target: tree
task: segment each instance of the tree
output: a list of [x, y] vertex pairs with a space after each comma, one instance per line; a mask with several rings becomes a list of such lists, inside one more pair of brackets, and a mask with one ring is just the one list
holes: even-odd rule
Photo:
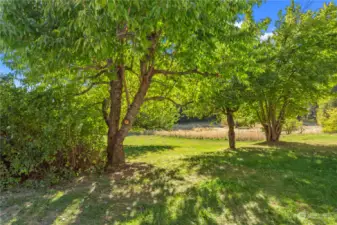
[[287, 117], [296, 116], [299, 111], [303, 111], [309, 102], [312, 102], [330, 91], [329, 81], [333, 80], [337, 71], [337, 56], [336, 52], [337, 48], [337, 7], [333, 4], [326, 5], [316, 12], [309, 11], [305, 12], [301, 12], [300, 7], [295, 5], [293, 0], [292, 3], [286, 10], [285, 15], [280, 15], [280, 20], [276, 22], [277, 27], [270, 39], [262, 42], [257, 45], [254, 52], [256, 60], [256, 69], [249, 72], [249, 87], [252, 105], [266, 134], [266, 140], [269, 142], [278, 142], [282, 131], [282, 127]]
[[197, 97], [196, 101], [198, 105], [197, 107], [201, 107], [200, 111], [202, 115], [207, 115], [226, 116], [227, 123], [228, 127], [228, 136], [229, 146], [231, 149], [235, 149], [235, 130], [234, 113], [239, 110], [240, 107], [244, 100], [244, 94], [246, 87], [244, 83], [237, 76], [233, 75], [233, 76], [227, 79], [222, 78], [214, 79], [206, 79], [202, 85], [201, 91]]
[[[38, 84], [41, 79], [51, 82], [63, 77], [64, 81], [63, 85], [72, 86], [74, 90], [83, 89], [77, 94], [90, 94], [91, 89], [102, 88], [98, 85], [107, 85], [109, 98], [102, 100], [102, 110], [105, 121], [108, 127], [107, 142], [107, 166], [123, 164], [125, 160], [123, 148], [123, 142], [134, 122], [151, 84], [152, 79], [159, 75], [178, 75], [191, 74], [210, 75], [213, 71], [207, 66], [220, 40], [230, 42], [238, 15], [249, 6], [245, 0], [235, 1], [206, 0], [186, 1], [171, 0], [165, 1], [156, 1], [150, 0], [134, 1], [102, 0], [98, 1], [84, 0], [57, 0], [53, 1], [41, 0], [13, 0], [1, 2], [1, 19], [0, 30], [2, 45], [2, 50], [5, 54], [4, 59], [12, 69], [20, 70], [31, 84]], [[137, 92], [133, 95], [129, 95], [127, 77], [133, 74], [138, 77]], [[122, 105], [125, 98], [127, 109], [122, 120]]]
[[247, 72], [250, 68], [250, 64], [254, 64], [254, 59], [250, 53], [259, 36], [261, 29], [265, 29], [269, 22], [268, 18], [258, 23], [254, 21], [251, 8], [248, 8], [245, 12], [245, 17], [236, 31], [236, 39], [229, 44], [225, 42], [218, 43], [219, 48], [216, 53], [220, 57], [215, 57], [211, 64], [218, 76], [205, 78], [199, 83], [198, 94], [196, 97], [194, 106], [189, 110], [189, 114], [199, 116], [209, 116], [214, 115], [220, 117], [225, 116], [227, 121], [228, 129], [228, 136], [229, 146], [231, 149], [235, 149], [235, 130], [234, 113], [238, 111], [241, 106], [246, 102], [248, 97], [245, 93], [247, 90], [247, 86], [246, 82], [247, 78]]

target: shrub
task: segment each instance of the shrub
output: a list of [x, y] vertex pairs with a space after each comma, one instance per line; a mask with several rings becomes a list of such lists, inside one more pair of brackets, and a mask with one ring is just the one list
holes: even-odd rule
[[330, 133], [336, 133], [337, 131], [337, 108], [331, 108], [333, 109], [326, 110], [325, 115], [320, 118], [320, 122], [322, 126], [323, 130], [323, 132]]
[[303, 131], [303, 122], [301, 121], [296, 120], [298, 119], [287, 119], [284, 124], [283, 127], [283, 128], [286, 133], [286, 134], [290, 134], [295, 131], [300, 131], [301, 134]]
[[333, 133], [337, 132], [337, 98], [332, 97], [332, 98], [324, 100], [323, 100], [319, 106], [318, 115], [318, 121], [319, 123], [322, 127], [323, 132], [329, 133]]
[[[50, 184], [56, 183], [72, 171], [76, 173], [95, 168], [101, 168], [105, 158], [101, 154], [105, 154], [104, 147], [105, 144], [104, 135], [106, 127], [103, 121], [94, 119], [101, 116], [101, 112], [93, 107], [88, 107], [87, 103], [90, 104], [91, 99], [69, 98], [67, 93], [59, 92], [61, 90], [32, 88], [28, 91], [24, 86], [16, 87], [13, 83], [7, 82], [0, 83], [0, 97], [1, 101], [0, 108], [0, 153], [1, 161], [5, 162], [6, 170], [1, 175], [1, 186], [9, 186], [18, 181], [22, 182], [30, 179], [35, 180], [41, 180], [41, 178], [48, 178]], [[2, 164], [0, 169], [3, 170]]]

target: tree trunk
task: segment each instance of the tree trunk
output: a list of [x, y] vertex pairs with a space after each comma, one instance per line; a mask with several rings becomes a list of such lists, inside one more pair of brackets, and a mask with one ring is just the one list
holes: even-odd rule
[[235, 149], [235, 129], [234, 131], [235, 124], [233, 116], [233, 111], [232, 111], [228, 109], [227, 108], [226, 112], [228, 128], [228, 137], [229, 145], [230, 149]]
[[109, 125], [107, 153], [107, 159], [108, 157], [106, 168], [112, 166], [117, 166], [125, 163], [125, 155], [123, 147], [123, 142], [134, 122], [142, 104], [144, 103], [145, 97], [149, 88], [154, 71], [153, 65], [149, 64], [154, 62], [154, 55], [156, 46], [159, 36], [157, 33], [152, 33], [148, 38], [151, 43], [151, 47], [147, 50], [149, 51], [140, 62], [140, 67], [141, 83], [131, 105], [129, 105], [129, 98], [127, 90], [125, 88], [128, 105], [128, 109], [120, 127], [121, 100], [123, 87], [123, 82], [126, 86], [125, 75], [125, 69], [124, 65], [118, 66], [117, 71], [117, 80], [111, 81], [110, 86], [111, 87], [110, 94], [111, 103], [109, 119], [106, 121]]
[[125, 162], [124, 155], [124, 151], [122, 155], [121, 150], [116, 148], [116, 138], [119, 128], [121, 109], [121, 103], [123, 83], [123, 78], [125, 70], [123, 66], [119, 66], [117, 69], [117, 76], [116, 80], [110, 81], [110, 112], [108, 117], [106, 120], [108, 125], [108, 129], [107, 152], [107, 166], [111, 166], [117, 164], [121, 164]]
[[[106, 167], [116, 166], [121, 165], [125, 163], [125, 155], [123, 145], [124, 140], [132, 126], [140, 109], [140, 108], [143, 103], [151, 81], [152, 75], [152, 70], [150, 70], [148, 74], [147, 74], [142, 77], [142, 81], [132, 103], [128, 109], [126, 115], [123, 120], [119, 130], [120, 114], [120, 101], [122, 93], [122, 78], [120, 81], [118, 75], [118, 84], [111, 98], [110, 121], [115, 121], [110, 123], [108, 135], [108, 140], [107, 155], [108, 159]], [[118, 106], [118, 110], [116, 110], [116, 106]], [[124, 73], [124, 67], [122, 72]], [[124, 74], [119, 75], [124, 76]], [[118, 98], [115, 96], [119, 96]], [[116, 104], [114, 107], [114, 103]], [[114, 120], [111, 119], [114, 118]]]
[[259, 104], [259, 108], [256, 112], [259, 119], [264, 130], [267, 143], [268, 142], [274, 142], [274, 143], [279, 141], [282, 130], [282, 125], [283, 125], [286, 112], [287, 108], [288, 101], [285, 97], [283, 104], [281, 106], [277, 116], [277, 104], [267, 100], [265, 101], [260, 101]]
[[281, 134], [281, 128], [280, 130], [276, 124], [276, 126], [268, 125], [270, 124], [266, 124], [263, 126], [264, 128], [266, 139], [267, 142], [278, 142]]
[[126, 115], [123, 120], [122, 125], [119, 131], [118, 131], [116, 144], [123, 143], [124, 139], [127, 135], [133, 124], [139, 111], [141, 106], [144, 102], [148, 89], [150, 86], [150, 84], [152, 76], [152, 71], [151, 68], [148, 74], [143, 76], [142, 79], [141, 83], [132, 103], [128, 109]]

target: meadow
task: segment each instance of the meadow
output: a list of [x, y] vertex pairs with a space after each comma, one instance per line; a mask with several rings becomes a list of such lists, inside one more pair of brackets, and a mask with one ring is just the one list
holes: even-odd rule
[[126, 141], [127, 165], [117, 170], [102, 174], [84, 175], [50, 188], [20, 188], [1, 193], [1, 224], [109, 224], [282, 224], [337, 224], [337, 135], [321, 134], [293, 134], [282, 138], [282, 142], [272, 147], [260, 142], [238, 142], [238, 150], [228, 150], [227, 140], [206, 140], [151, 136], [129, 136]]

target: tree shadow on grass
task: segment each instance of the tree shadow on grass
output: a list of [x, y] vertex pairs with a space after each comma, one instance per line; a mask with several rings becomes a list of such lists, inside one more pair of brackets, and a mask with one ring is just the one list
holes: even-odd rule
[[305, 224], [309, 222], [316, 224], [334, 224], [336, 218], [318, 216], [300, 219], [297, 214], [303, 212], [320, 214], [331, 212], [337, 208], [337, 162], [336, 149], [332, 146], [318, 146], [295, 143], [284, 143], [270, 148], [261, 145], [230, 151], [207, 153], [183, 159], [191, 174], [197, 175], [201, 180], [191, 185], [186, 185], [186, 181], [179, 172], [179, 168], [173, 170], [157, 168], [151, 165], [140, 163], [129, 164], [117, 171], [98, 177], [91, 177], [80, 180], [30, 198], [17, 199], [17, 204], [22, 204], [20, 212], [3, 222], [5, 224], [14, 219], [11, 224], [121, 224], [129, 223], [136, 224], [179, 224], [183, 225], [194, 224]]
[[135, 158], [141, 155], [143, 155], [149, 153], [155, 153], [153, 152], [159, 153], [163, 151], [172, 150], [176, 147], [175, 146], [167, 145], [126, 145], [124, 148], [126, 154], [128, 158]]
[[48, 191], [39, 195], [35, 195], [30, 198], [17, 199], [10, 204], [20, 204], [20, 210], [14, 215], [6, 215], [1, 218], [4, 224], [87, 224], [113, 224], [117, 221], [124, 221], [134, 217], [135, 215], [140, 214], [147, 208], [162, 202], [169, 195], [173, 195], [179, 185], [184, 179], [178, 175], [176, 170], [167, 170], [159, 168], [143, 163], [133, 163], [123, 166], [117, 171], [106, 174], [100, 177], [87, 177], [73, 182], [62, 187], [57, 187], [53, 190]]
[[318, 152], [322, 154], [337, 154], [337, 145], [331, 145], [333, 144], [328, 145], [316, 144], [317, 145], [303, 143], [299, 142], [289, 142], [281, 141], [276, 143], [262, 142], [254, 144], [257, 146], [262, 146], [274, 147], [280, 150], [295, 150], [298, 152], [305, 153]]
[[[222, 183], [234, 185], [235, 189], [228, 186], [222, 189], [226, 196], [232, 196], [232, 200], [226, 203], [236, 202], [230, 205], [228, 209], [232, 211], [232, 215], [236, 224], [247, 224], [253, 217], [259, 223], [278, 223], [296, 224], [301, 223], [296, 215], [299, 213], [312, 213], [316, 216], [305, 218], [312, 223], [317, 224], [325, 224], [329, 222], [332, 224], [337, 222], [337, 146], [320, 146], [297, 143], [288, 143], [284, 142], [269, 148], [259, 144], [260, 147], [241, 148], [235, 151], [228, 151], [205, 154], [191, 157], [186, 159], [189, 169], [195, 169], [199, 175], [203, 175], [208, 177], [213, 180], [219, 179]], [[252, 210], [247, 209], [247, 205], [254, 205]], [[330, 217], [325, 216], [329, 213], [331, 213]]]

